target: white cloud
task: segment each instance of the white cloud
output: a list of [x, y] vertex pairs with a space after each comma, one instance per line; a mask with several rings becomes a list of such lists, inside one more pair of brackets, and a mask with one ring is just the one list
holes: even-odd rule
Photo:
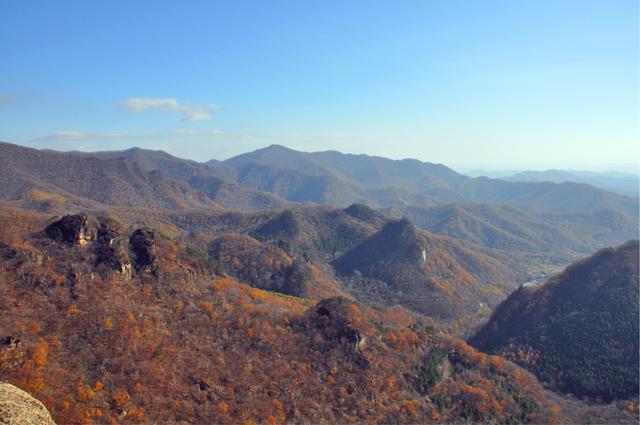
[[182, 119], [183, 122], [190, 122], [201, 121], [212, 120], [212, 116], [203, 110], [195, 110], [190, 112], [187, 116]]
[[52, 134], [48, 135], [32, 140], [31, 142], [54, 142], [70, 140], [86, 140], [90, 136], [86, 133], [78, 131], [59, 131]]
[[85, 138], [87, 134], [79, 131], [60, 131], [56, 133], [55, 132], [54, 136], [62, 139], [70, 139], [68, 138], [76, 139]]
[[218, 130], [213, 130], [201, 131], [190, 129], [178, 129], [171, 132], [163, 133], [133, 134], [135, 133], [98, 133], [67, 130], [58, 131], [54, 133], [30, 140], [26, 142], [39, 145], [54, 143], [62, 143], [67, 142], [71, 143], [88, 141], [97, 143], [106, 142], [126, 142], [135, 143], [162, 140], [175, 140], [177, 136], [182, 138], [187, 137], [197, 140], [210, 138], [222, 135], [222, 131]]
[[181, 106], [177, 100], [172, 98], [130, 98], [123, 102], [122, 105], [125, 109], [135, 112], [141, 112], [156, 108], [165, 109], [172, 111], [181, 111], [180, 106]]
[[217, 136], [223, 133], [219, 130], [200, 131], [189, 129], [179, 129], [174, 131], [173, 130], [173, 134], [179, 136], [191, 136], [196, 137]]
[[201, 133], [195, 130], [190, 130], [178, 129], [173, 132], [173, 134], [180, 136], [196, 136], [200, 134]]
[[[172, 112], [177, 112], [183, 114], [182, 122], [189, 122], [213, 120], [213, 118], [203, 107], [179, 102], [174, 98], [131, 98], [122, 102], [121, 106], [125, 109], [132, 112], [143, 112], [153, 110], [164, 110]], [[217, 105], [209, 104], [208, 107], [216, 106], [218, 109]]]

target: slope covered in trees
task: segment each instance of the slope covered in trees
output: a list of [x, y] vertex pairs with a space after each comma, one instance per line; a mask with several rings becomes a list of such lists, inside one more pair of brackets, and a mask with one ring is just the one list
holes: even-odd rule
[[337, 271], [346, 278], [351, 291], [358, 297], [387, 304], [399, 303], [419, 312], [443, 319], [459, 318], [476, 311], [481, 304], [497, 302], [503, 292], [516, 277], [501, 263], [478, 252], [472, 251], [453, 240], [433, 235], [420, 231], [407, 219], [387, 222], [381, 230], [332, 262]]
[[497, 308], [491, 319], [469, 342], [483, 351], [502, 355], [515, 361], [532, 371], [543, 381], [564, 392], [605, 399], [637, 397], [639, 389], [638, 382], [639, 345], [638, 308], [639, 287], [638, 262], [639, 252], [637, 239], [615, 248], [601, 250], [587, 259], [572, 265], [540, 287], [523, 287], [515, 292]]
[[80, 202], [87, 200], [98, 202], [102, 204], [127, 207], [162, 208], [174, 209], [200, 207], [213, 207], [214, 203], [201, 193], [193, 190], [183, 181], [172, 178], [157, 170], [151, 171], [144, 168], [134, 161], [121, 157], [110, 159], [103, 159], [91, 156], [50, 151], [40, 151], [0, 142], [0, 199], [9, 200], [37, 198], [39, 193], [44, 195], [53, 194], [64, 197], [68, 201]]
[[237, 184], [232, 177], [233, 169], [229, 167], [225, 167], [221, 164], [217, 167], [209, 167], [201, 163], [176, 157], [161, 151], [155, 151], [137, 148], [133, 148], [123, 151], [110, 151], [83, 154], [90, 156], [96, 156], [100, 158], [126, 158], [137, 163], [146, 170], [153, 171], [159, 171], [171, 177], [186, 182], [190, 188], [203, 194], [217, 203], [227, 208], [246, 211], [258, 211], [285, 207], [288, 202], [270, 193], [250, 189]]
[[[0, 379], [24, 388], [41, 400], [58, 423], [261, 423], [310, 422], [357, 423], [361, 422], [396, 423], [452, 422], [549, 423], [563, 421], [562, 412], [548, 398], [534, 377], [501, 357], [483, 355], [456, 338], [443, 335], [402, 308], [372, 309], [338, 297], [316, 302], [252, 288], [211, 269], [183, 244], [151, 228], [143, 231], [95, 216], [63, 222], [60, 233], [42, 232], [49, 220], [40, 215], [24, 213], [21, 217], [22, 239], [0, 241]], [[103, 246], [121, 246], [114, 254], [134, 270], [103, 261]], [[74, 237], [63, 237], [68, 230]]]

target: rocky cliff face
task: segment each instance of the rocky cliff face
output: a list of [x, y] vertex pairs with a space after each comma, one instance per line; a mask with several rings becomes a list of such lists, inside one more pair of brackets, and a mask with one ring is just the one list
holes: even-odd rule
[[123, 237], [120, 231], [120, 225], [113, 220], [105, 219], [100, 222], [97, 229], [97, 236], [95, 249], [96, 259], [96, 265], [98, 266], [102, 264], [106, 265], [110, 270], [115, 270], [131, 278], [131, 267], [126, 250], [126, 246], [123, 242]]
[[0, 424], [31, 425], [56, 425], [44, 405], [24, 391], [8, 383], [4, 383], [0, 382]]
[[155, 247], [155, 235], [152, 230], [144, 229], [139, 229], [134, 231], [129, 240], [130, 248], [133, 254], [133, 262], [135, 270], [138, 271], [151, 268], [155, 262], [156, 258]]
[[76, 214], [72, 215], [67, 215], [47, 226], [45, 230], [46, 233], [51, 239], [69, 244], [83, 244], [86, 240], [91, 239], [91, 233], [88, 228], [88, 217], [84, 214]]
[[[96, 221], [91, 219], [84, 213], [66, 215], [48, 225], [45, 230], [45, 234], [54, 241], [70, 246], [78, 245], [86, 249], [91, 249], [95, 255], [95, 267], [102, 272], [116, 271], [128, 277], [132, 277], [132, 269], [127, 250], [126, 237], [122, 233], [120, 224], [109, 218], [100, 218]], [[135, 246], [132, 246], [134, 256], [138, 255]]]

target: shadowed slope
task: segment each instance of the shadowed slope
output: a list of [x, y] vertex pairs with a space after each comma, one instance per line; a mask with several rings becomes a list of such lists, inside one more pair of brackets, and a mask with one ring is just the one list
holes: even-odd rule
[[475, 346], [487, 352], [504, 354], [531, 370], [543, 380], [562, 391], [584, 396], [600, 397], [606, 400], [638, 396], [639, 337], [638, 314], [639, 281], [638, 268], [639, 248], [636, 239], [614, 249], [605, 249], [582, 261], [572, 265], [540, 287], [523, 287], [515, 292], [497, 308], [492, 318], [470, 341]]

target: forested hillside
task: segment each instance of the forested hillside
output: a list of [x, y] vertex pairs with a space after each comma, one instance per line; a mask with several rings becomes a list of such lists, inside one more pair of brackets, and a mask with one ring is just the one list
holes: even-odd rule
[[[627, 204], [635, 199], [615, 196], [587, 187], [576, 190], [595, 202], [587, 208], [568, 197], [560, 207], [553, 205], [563, 186], [507, 186], [468, 179], [441, 165], [328, 152], [307, 154], [274, 147], [222, 162], [203, 164], [141, 149], [93, 153], [42, 151], [1, 144], [0, 237], [0, 377], [40, 398], [60, 423], [166, 422], [177, 423], [275, 423], [312, 421], [405, 423], [428, 422], [545, 422], [613, 418], [624, 424], [634, 420], [624, 409], [637, 412], [632, 374], [634, 323], [630, 301], [637, 297], [637, 261], [610, 262], [607, 251], [600, 252], [596, 274], [580, 275], [592, 290], [570, 297], [549, 289], [530, 289], [549, 273], [586, 254], [636, 236], [639, 226]], [[472, 342], [530, 369], [555, 390], [624, 403], [608, 406], [590, 405], [543, 391], [537, 379], [500, 357], [483, 355], [449, 334], [468, 336], [510, 292], [527, 281], [527, 285], [508, 298]], [[575, 281], [576, 265], [551, 281]], [[483, 205], [468, 191], [482, 191]], [[575, 353], [591, 361], [586, 370]], [[618, 348], [597, 351], [607, 343]], [[614, 286], [599, 285], [610, 277]], [[635, 278], [636, 288], [623, 286]]]
[[549, 400], [533, 376], [500, 357], [483, 355], [459, 340], [436, 332], [431, 326], [400, 308], [373, 309], [339, 297], [317, 302], [259, 290], [217, 273], [188, 251], [188, 247], [150, 229], [135, 230], [125, 224], [89, 216], [74, 216], [48, 224], [42, 217], [21, 216], [24, 232], [21, 241], [0, 244], [0, 336], [0, 378], [24, 388], [41, 399], [58, 423], [273, 423], [322, 421], [346, 423], [368, 421], [390, 423], [482, 421], [552, 423], [562, 420], [557, 406]]
[[616, 248], [605, 249], [582, 261], [572, 265], [540, 287], [523, 287], [515, 292], [497, 308], [491, 320], [470, 340], [471, 344], [486, 352], [503, 355], [535, 373], [540, 379], [554, 388], [581, 396], [597, 397], [606, 400], [638, 396], [639, 333], [638, 322], [639, 277], [638, 272], [639, 243], [636, 239]]

